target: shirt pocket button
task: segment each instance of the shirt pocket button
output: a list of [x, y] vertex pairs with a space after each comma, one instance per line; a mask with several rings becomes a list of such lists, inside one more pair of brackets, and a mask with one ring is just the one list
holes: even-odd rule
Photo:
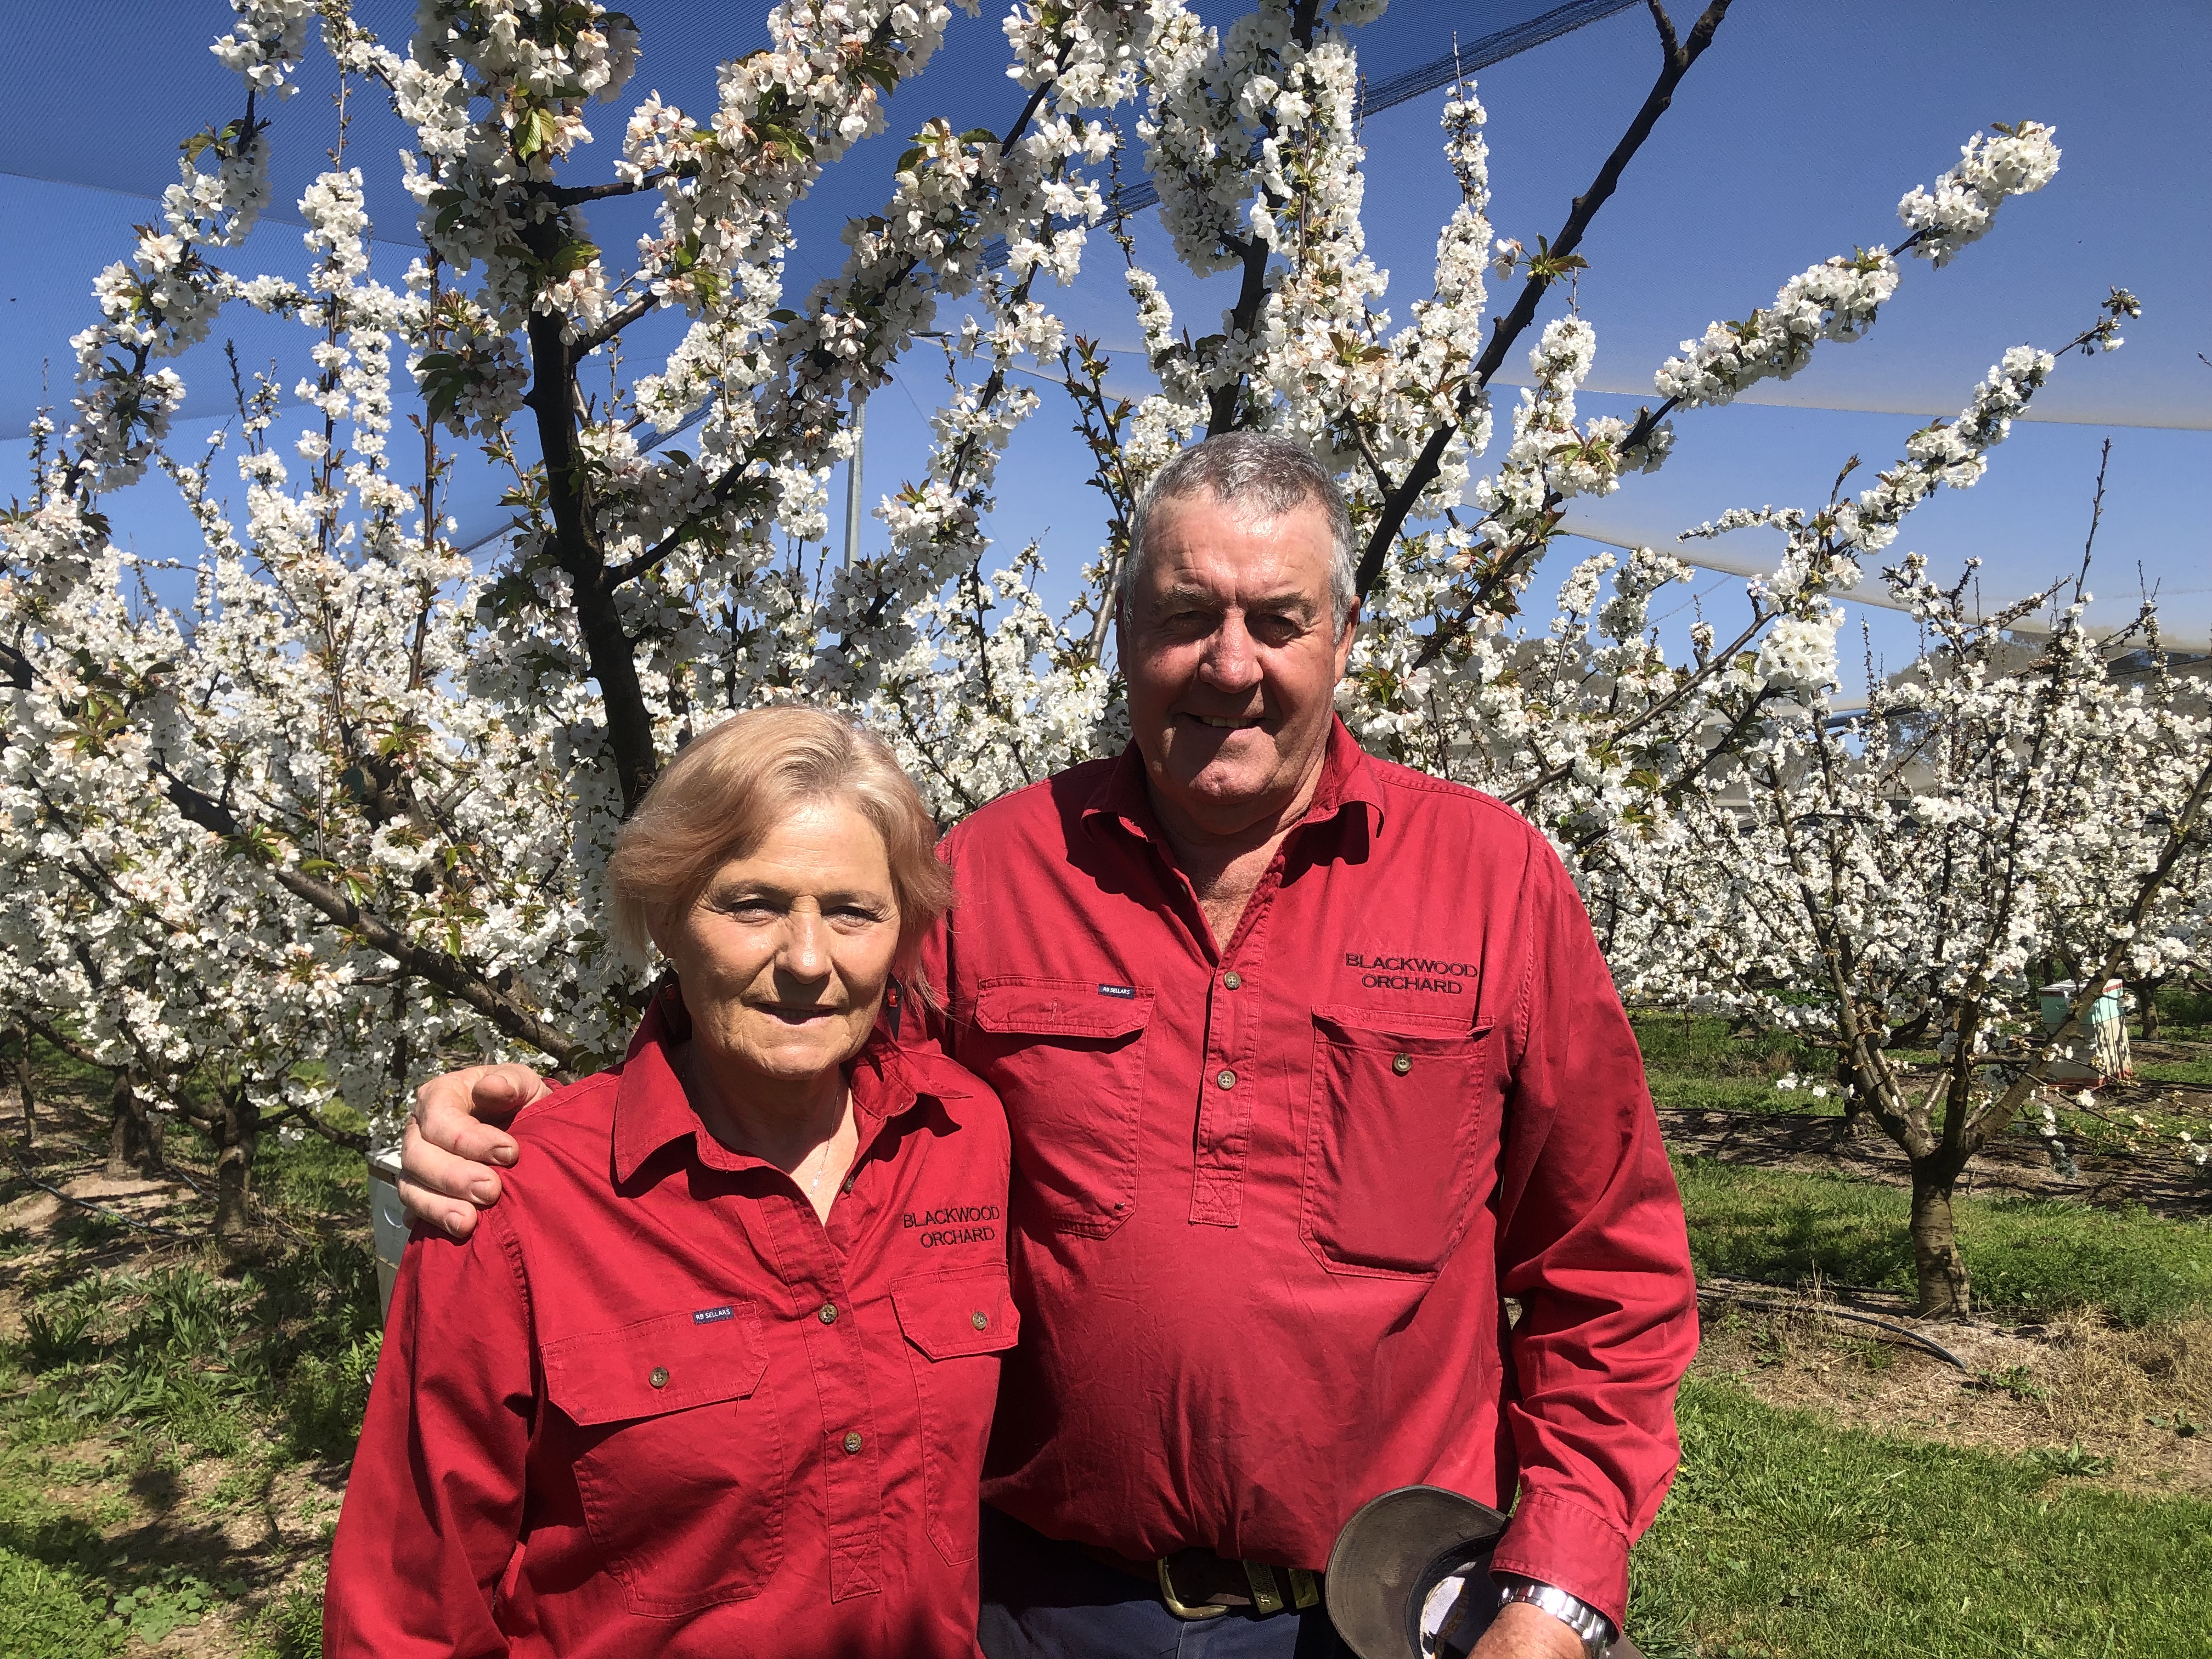
[[1404, 1053], [1399, 1053], [1394, 1057], [1391, 1062], [1392, 1070], [1396, 1075], [1403, 1076], [1409, 1073], [1413, 1066], [1411, 1056]]
[[670, 1381], [670, 1371], [665, 1367], [655, 1367], [650, 1372], [647, 1379], [650, 1386], [656, 1389], [665, 1388]]

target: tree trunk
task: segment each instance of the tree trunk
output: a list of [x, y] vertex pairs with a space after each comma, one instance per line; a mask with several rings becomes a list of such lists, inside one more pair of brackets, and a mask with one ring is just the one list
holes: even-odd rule
[[2158, 978], [2136, 981], [2129, 988], [2137, 1001], [2139, 1007], [2142, 1038], [2148, 1040], [2156, 1039], [2160, 1028], [2160, 1016], [2157, 1003], [2158, 991], [2164, 982], [2164, 975]]
[[1913, 1161], [1910, 1226], [1915, 1253], [1920, 1315], [1924, 1317], [1964, 1318], [1970, 1309], [1967, 1269], [1957, 1243], [1952, 1201], [1957, 1171], [1946, 1172]]
[[115, 1073], [111, 1095], [111, 1127], [106, 1175], [112, 1179], [125, 1179], [135, 1174], [149, 1177], [159, 1173], [161, 1156], [158, 1130], [148, 1109], [141, 1076], [128, 1068]]
[[15, 1079], [22, 1115], [21, 1145], [27, 1149], [34, 1144], [35, 1128], [33, 1076], [30, 1063], [31, 1035], [26, 1028], [9, 1028], [0, 1035], [0, 1046], [10, 1046], [9, 1065]]
[[218, 1143], [216, 1231], [219, 1237], [234, 1237], [246, 1231], [252, 1166], [258, 1139], [259, 1112], [241, 1087], [224, 1091], [216, 1128]]

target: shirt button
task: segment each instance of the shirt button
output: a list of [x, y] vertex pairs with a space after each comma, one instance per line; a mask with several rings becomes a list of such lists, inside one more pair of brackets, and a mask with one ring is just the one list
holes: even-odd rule
[[975, 1328], [980, 1332], [985, 1330], [989, 1323], [987, 1313], [981, 1310], [975, 1310], [971, 1316], [971, 1322]]
[[1233, 969], [1224, 974], [1223, 982], [1226, 988], [1232, 991], [1241, 988], [1243, 981], [1240, 975]]
[[820, 1322], [826, 1325], [834, 1323], [837, 1316], [837, 1309], [834, 1304], [825, 1302], [819, 1310], [818, 1316]]
[[861, 1450], [864, 1443], [862, 1436], [858, 1431], [849, 1431], [843, 1437], [842, 1444], [843, 1449], [848, 1454], [857, 1454]]
[[670, 1379], [670, 1372], [665, 1367], [654, 1367], [649, 1374], [648, 1380], [650, 1386], [657, 1389], [665, 1387]]
[[1402, 1076], [1410, 1073], [1413, 1064], [1410, 1055], [1401, 1052], [1394, 1057], [1391, 1062], [1393, 1071], [1397, 1074]]
[[1214, 1080], [1219, 1088], [1228, 1090], [1235, 1086], [1237, 1080], [1237, 1074], [1232, 1069], [1224, 1068], [1217, 1073]]

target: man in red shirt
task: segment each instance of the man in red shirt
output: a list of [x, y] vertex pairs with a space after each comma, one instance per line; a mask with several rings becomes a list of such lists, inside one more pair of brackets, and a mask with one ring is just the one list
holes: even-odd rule
[[[1208, 1618], [1207, 1652], [1291, 1655], [1332, 1646], [1310, 1581], [1351, 1513], [1388, 1488], [1431, 1483], [1515, 1511], [1490, 1566], [1510, 1596], [1479, 1640], [1474, 1659], [1580, 1659], [1622, 1622], [1629, 1545], [1653, 1517], [1676, 1463], [1674, 1392], [1697, 1340], [1684, 1220], [1630, 1030], [1571, 882], [1540, 834], [1493, 799], [1364, 755], [1331, 710], [1357, 623], [1350, 526], [1334, 481], [1287, 440], [1236, 433], [1196, 446], [1158, 475], [1137, 515], [1119, 617], [1133, 742], [1119, 758], [1080, 766], [981, 809], [946, 837], [961, 902], [931, 943], [929, 970], [948, 995], [939, 1039], [1004, 1097], [1015, 1137], [1010, 1239], [1024, 1340], [1006, 1364], [986, 1480], [984, 1647], [998, 1659], [1174, 1651], [1181, 1617]], [[495, 1163], [512, 1157], [504, 1136], [462, 1119], [467, 1097], [522, 1098], [536, 1081], [510, 1067], [427, 1085], [416, 1115], [438, 1145]], [[464, 1231], [474, 1215], [434, 1197], [495, 1198], [493, 1171], [445, 1156], [410, 1127], [408, 1164], [421, 1218]]]

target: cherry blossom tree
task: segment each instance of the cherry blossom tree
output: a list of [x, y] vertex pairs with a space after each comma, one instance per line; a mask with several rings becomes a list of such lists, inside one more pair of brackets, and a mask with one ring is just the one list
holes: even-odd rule
[[[1828, 717], [1816, 702], [1741, 701], [1752, 740], [1730, 745], [1677, 799], [1663, 833], [1612, 839], [1598, 882], [1616, 975], [1626, 994], [1728, 1011], [1827, 1051], [1849, 1110], [1870, 1120], [1907, 1155], [1919, 1306], [1929, 1316], [1966, 1314], [1971, 1290], [1953, 1213], [1954, 1190], [1972, 1158], [2025, 1112], [2057, 1133], [2048, 1082], [2053, 1061], [2087, 1047], [2091, 1009], [2114, 980], [2162, 977], [2205, 963], [2212, 724], [2200, 689], [2170, 676], [2150, 605], [2130, 629], [2100, 640], [2082, 623], [2089, 555], [2071, 580], [1982, 619], [1968, 598], [1973, 570], [1941, 587], [1917, 553], [1883, 570], [1885, 585], [1920, 621], [1925, 649], [1911, 668], [1871, 683], [1863, 714]], [[1841, 508], [1729, 514], [1708, 532], [1763, 522], [1788, 532], [1786, 573], [1832, 557], [1840, 537], [1864, 533], [1866, 501], [1972, 482], [2011, 411], [2051, 367], [2050, 356], [2016, 349], [1991, 374], [1958, 422], [1917, 434], [1910, 457], [1864, 495], [1856, 523]], [[1800, 683], [1834, 683], [1833, 628], [1797, 635], [1778, 624], [1761, 655], [1802, 657], [1786, 671]], [[2078, 986], [2055, 1030], [2046, 1030], [2033, 993], [2055, 964], [2070, 965]], [[1940, 1063], [1917, 1073], [1894, 1051], [1933, 1041]], [[2147, 675], [2118, 665], [2147, 654]]]
[[[1180, 0], [1024, 0], [1004, 18], [1012, 79], [1005, 126], [956, 132], [918, 88], [951, 17], [935, 0], [788, 0], [769, 14], [769, 46], [721, 66], [711, 110], [638, 101], [612, 161], [588, 167], [586, 101], [621, 96], [641, 54], [639, 26], [592, 0], [425, 0], [404, 51], [374, 39], [338, 0], [238, 0], [216, 54], [243, 77], [244, 112], [189, 140], [158, 222], [97, 280], [68, 427], [39, 427], [31, 493], [1, 528], [0, 1019], [56, 1031], [155, 1104], [207, 1115], [240, 1182], [264, 1128], [343, 1134], [333, 1101], [386, 1121], [413, 1080], [465, 1054], [520, 1055], [575, 1073], [617, 1054], [653, 965], [625, 957], [599, 925], [603, 863], [615, 830], [675, 748], [728, 710], [792, 696], [843, 708], [885, 732], [946, 820], [1127, 738], [1111, 647], [1112, 595], [1137, 492], [1192, 438], [1249, 426], [1295, 434], [1342, 477], [1360, 533], [1364, 623], [1340, 708], [1369, 745], [1513, 799], [1599, 881], [1613, 846], [1677, 839], [1723, 755], [1796, 741], [1783, 708], [1814, 709], [1833, 653], [1834, 605], [1925, 489], [1978, 465], [1984, 428], [1936, 435], [1869, 497], [1836, 504], [1752, 602], [1736, 636], [1671, 661], [1647, 623], [1649, 600], [1686, 568], [1652, 550], [1577, 566], [1545, 626], [1520, 613], [1569, 503], [1665, 464], [1674, 419], [1865, 335], [1913, 258], [1944, 266], [2058, 165], [2053, 134], [2033, 121], [1970, 139], [1955, 166], [1902, 201], [1903, 238], [1830, 259], [1784, 284], [1773, 303], [1685, 343], [1635, 421], [1577, 414], [1597, 341], [1572, 299], [1583, 236], [1726, 17], [1717, 0], [1681, 32], [1657, 3], [1654, 86], [1553, 236], [1498, 240], [1491, 224], [1484, 110], [1464, 81], [1443, 101], [1443, 140], [1460, 189], [1424, 291], [1395, 318], [1364, 242], [1357, 37], [1382, 0], [1271, 0], [1219, 27]], [[1091, 449], [1103, 527], [1063, 610], [1044, 598], [1046, 548], [993, 551], [994, 478], [1012, 435], [1041, 409], [1052, 385]], [[845, 564], [827, 546], [826, 490], [871, 391], [943, 374], [926, 465], [880, 504], [889, 550]], [[303, 283], [229, 268], [268, 198], [269, 147], [307, 121], [283, 110], [313, 35], [343, 74], [337, 146], [299, 204], [315, 262]], [[305, 330], [304, 429], [279, 439], [282, 381], [230, 366], [236, 421], [197, 453], [175, 441], [181, 357], [241, 306]], [[880, 209], [847, 227], [842, 267], [805, 295], [787, 291], [792, 209], [863, 137], [910, 133]], [[353, 100], [386, 99], [415, 137], [401, 164], [423, 252], [398, 288], [371, 278], [363, 173], [344, 145]], [[1049, 304], [1103, 240], [1127, 290], [1154, 389], [1127, 398]], [[1122, 183], [1142, 171], [1185, 269], [1236, 278], [1219, 328], [1196, 337], [1135, 255]], [[451, 543], [451, 467], [466, 444], [511, 471], [515, 530], [483, 571]], [[144, 555], [115, 546], [101, 505], [117, 489], [170, 487], [195, 516], [198, 545]], [[653, 204], [653, 228], [619, 255], [592, 239], [593, 205], [628, 195]], [[680, 343], [642, 374], [622, 358], [627, 330], [659, 312], [684, 315]], [[1492, 471], [1490, 383], [1518, 349], [1532, 368]], [[1998, 422], [2049, 372], [2008, 360], [1988, 394]]]

